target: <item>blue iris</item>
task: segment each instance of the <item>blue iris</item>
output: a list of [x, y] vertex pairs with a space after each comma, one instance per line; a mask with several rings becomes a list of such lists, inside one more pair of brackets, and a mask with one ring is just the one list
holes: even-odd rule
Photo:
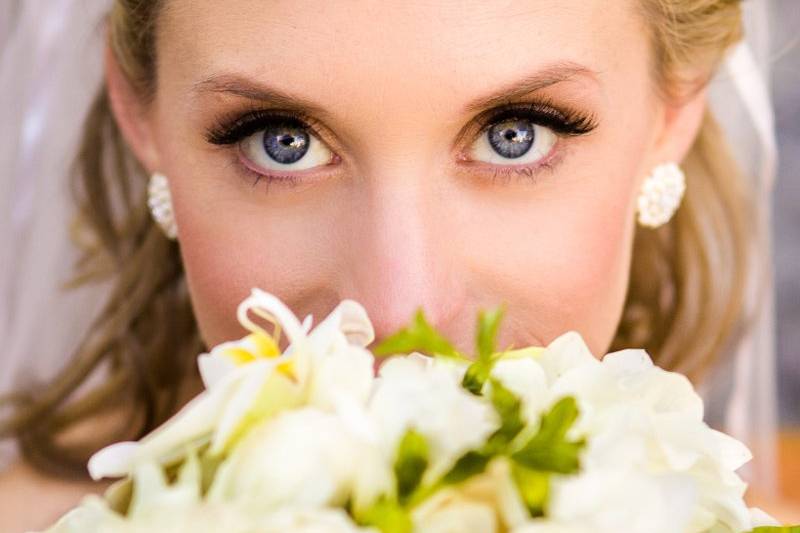
[[268, 155], [277, 162], [283, 164], [290, 164], [299, 160], [305, 155], [309, 148], [309, 136], [304, 127], [290, 121], [282, 121], [273, 124], [266, 128], [264, 133], [263, 142], [264, 148]]
[[528, 120], [511, 119], [500, 122], [492, 126], [488, 131], [489, 141], [493, 149], [503, 157], [511, 159], [520, 157], [529, 151], [534, 142], [534, 125]]

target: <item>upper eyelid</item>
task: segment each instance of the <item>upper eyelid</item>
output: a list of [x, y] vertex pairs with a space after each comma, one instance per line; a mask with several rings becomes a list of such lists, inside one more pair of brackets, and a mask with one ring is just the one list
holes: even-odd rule
[[[335, 134], [331, 133], [323, 121], [317, 119], [300, 110], [279, 108], [269, 108], [253, 106], [249, 111], [242, 113], [231, 119], [218, 121], [216, 127], [210, 128], [206, 135], [207, 140], [213, 144], [223, 144], [213, 142], [209, 139], [214, 129], [221, 130], [223, 124], [230, 128], [237, 122], [260, 114], [264, 117], [253, 118], [253, 122], [270, 118], [289, 117], [297, 120], [302, 123], [330, 149], [335, 152], [347, 152], [337, 140]], [[471, 118], [459, 132], [453, 142], [453, 154], [460, 154], [462, 150], [460, 147], [468, 137], [471, 141], [488, 127], [492, 122], [505, 113], [514, 111], [527, 106], [535, 106], [543, 110], [552, 110], [554, 115], [565, 116], [565, 110], [554, 105], [547, 100], [531, 101], [518, 101], [508, 100], [499, 102], [495, 107], [481, 111]], [[592, 112], [586, 113], [572, 109], [566, 109], [567, 115], [571, 113], [578, 114], [590, 124], [589, 131], [596, 127], [596, 116]]]
[[318, 136], [321, 123], [317, 120], [300, 112], [294, 110], [282, 109], [253, 108], [251, 110], [228, 117], [217, 120], [214, 125], [207, 130], [205, 136], [207, 141], [213, 144], [231, 144], [215, 141], [214, 139], [221, 137], [230, 132], [238, 127], [244, 127], [248, 125], [278, 118], [288, 118], [300, 122]]
[[497, 120], [506, 115], [511, 116], [518, 114], [522, 116], [529, 116], [534, 115], [541, 119], [546, 118], [553, 120], [567, 122], [579, 122], [582, 127], [588, 130], [596, 128], [597, 120], [594, 113], [585, 113], [574, 109], [558, 107], [548, 102], [510, 102], [479, 114], [474, 120], [480, 125], [481, 131]]
[[470, 142], [485, 131], [492, 123], [507, 112], [512, 113], [516, 110], [530, 106], [537, 106], [543, 110], [549, 109], [562, 116], [572, 114], [579, 116], [581, 120], [586, 122], [588, 133], [595, 129], [598, 125], [596, 113], [590, 112], [584, 112], [569, 108], [562, 108], [551, 103], [548, 99], [529, 101], [518, 101], [508, 100], [500, 102], [496, 107], [484, 110], [471, 119], [459, 133], [453, 143], [452, 149], [458, 158], [463, 158], [463, 153], [460, 148], [467, 138]]

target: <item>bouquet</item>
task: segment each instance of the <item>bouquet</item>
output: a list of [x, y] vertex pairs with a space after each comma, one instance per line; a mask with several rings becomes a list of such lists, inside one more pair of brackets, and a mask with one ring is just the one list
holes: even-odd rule
[[[596, 359], [576, 331], [567, 332], [544, 347], [497, 350], [494, 342], [503, 314], [502, 308], [478, 313], [475, 354], [461, 354], [417, 312], [409, 325], [369, 351], [375, 333], [362, 305], [346, 299], [312, 330], [312, 316], [301, 321], [275, 296], [255, 288], [238, 308], [238, 319], [250, 333], [238, 341], [224, 342], [197, 358], [205, 390], [166, 423], [139, 441], [113, 444], [94, 455], [87, 466], [92, 478], [121, 477], [103, 496], [90, 495], [49, 529], [49, 533], [205, 532], [246, 533], [448, 533], [570, 533], [593, 532], [691, 533], [798, 532], [800, 528], [781, 528], [770, 516], [744, 503], [745, 484], [735, 471], [752, 457], [745, 445], [703, 423], [703, 403], [684, 376], [657, 368], [644, 350], [626, 349]], [[273, 325], [272, 333], [252, 320], [256, 316]], [[375, 375], [375, 357], [387, 357]], [[279, 349], [281, 333], [287, 336], [288, 348]]]

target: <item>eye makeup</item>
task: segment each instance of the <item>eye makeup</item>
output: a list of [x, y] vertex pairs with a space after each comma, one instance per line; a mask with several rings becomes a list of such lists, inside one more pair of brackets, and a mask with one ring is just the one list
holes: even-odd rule
[[537, 100], [524, 102], [510, 102], [485, 111], [476, 117], [473, 125], [459, 136], [475, 140], [486, 134], [492, 126], [509, 120], [526, 121], [548, 129], [556, 136], [556, 143], [541, 159], [529, 164], [516, 164], [502, 165], [486, 163], [470, 159], [463, 150], [458, 156], [459, 163], [465, 165], [469, 171], [489, 180], [494, 184], [508, 184], [514, 177], [534, 183], [546, 172], [553, 171], [564, 157], [566, 138], [585, 135], [595, 130], [598, 126], [597, 116], [568, 106], [559, 105], [546, 98], [541, 98]]
[[563, 136], [574, 136], [588, 133], [597, 127], [596, 118], [591, 114], [587, 114], [571, 108], [557, 106], [547, 100], [539, 101], [505, 104], [490, 110], [478, 116], [475, 120], [479, 130], [483, 131], [492, 124], [513, 118], [530, 120], [530, 122], [544, 126]]
[[[534, 101], [520, 102], [509, 102], [483, 112], [476, 116], [458, 136], [456, 144], [460, 144], [468, 138], [472, 144], [493, 125], [510, 119], [523, 120], [548, 128], [557, 135], [558, 141], [552, 152], [558, 151], [563, 138], [574, 137], [588, 134], [599, 125], [594, 115], [570, 107], [558, 105], [545, 97]], [[321, 124], [313, 118], [295, 110], [269, 109], [254, 107], [243, 112], [219, 119], [205, 132], [205, 138], [208, 143], [222, 147], [238, 145], [251, 136], [263, 131], [277, 122], [289, 123], [306, 130], [324, 143]], [[489, 177], [494, 182], [506, 183], [513, 175], [530, 180], [534, 179], [540, 170], [553, 169], [560, 159], [552, 153], [531, 165], [511, 165], [503, 166], [468, 160], [465, 149], [458, 154], [459, 162], [469, 164], [471, 172], [478, 172]], [[313, 169], [286, 173], [260, 172], [242, 161], [238, 161], [247, 173], [255, 177], [254, 185], [262, 179], [288, 185], [296, 185], [318, 169], [332, 165], [321, 165]], [[340, 161], [340, 157], [334, 156], [334, 162]]]

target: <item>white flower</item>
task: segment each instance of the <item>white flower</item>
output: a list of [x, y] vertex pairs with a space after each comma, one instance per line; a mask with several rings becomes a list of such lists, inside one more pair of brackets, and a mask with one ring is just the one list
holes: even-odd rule
[[521, 527], [514, 529], [512, 533], [596, 533], [595, 529], [591, 526], [571, 525], [567, 525], [545, 520], [533, 521], [528, 523]]
[[182, 469], [178, 480], [172, 485], [168, 484], [159, 466], [153, 463], [138, 463], [134, 473], [134, 492], [128, 513], [124, 517], [111, 509], [103, 499], [93, 495], [86, 498], [80, 506], [66, 515], [45, 533], [218, 533], [222, 531], [226, 533], [379, 533], [372, 529], [357, 527], [342, 509], [284, 507], [276, 511], [243, 507], [240, 502], [213, 502], [203, 499], [200, 494], [201, 480], [200, 466], [192, 456], [189, 461]]
[[281, 506], [302, 507], [338, 506], [344, 504], [353, 488], [360, 462], [369, 449], [348, 428], [345, 422], [340, 416], [313, 408], [305, 408], [284, 413], [255, 427], [235, 448], [219, 470], [208, 496], [210, 501], [238, 501], [256, 508], [276, 509]]
[[492, 533], [496, 531], [505, 531], [508, 526], [523, 523], [528, 516], [528, 512], [521, 499], [512, 480], [508, 461], [504, 458], [497, 458], [488, 465], [485, 472], [472, 478], [465, 483], [440, 490], [413, 511], [414, 531], [418, 533]]
[[579, 525], [583, 527], [590, 527], [592, 531], [613, 533], [621, 530], [632, 533], [665, 533], [686, 532], [695, 498], [695, 487], [691, 477], [672, 474], [652, 474], [632, 468], [622, 469], [615, 467], [599, 467], [554, 483], [551, 504], [548, 509], [550, 521], [567, 525]]
[[669, 531], [702, 532], [719, 523], [737, 532], [751, 529], [750, 514], [742, 498], [746, 485], [734, 471], [750, 459], [750, 453], [741, 443], [708, 427], [703, 421], [702, 401], [685, 377], [656, 367], [645, 350], [624, 350], [607, 355], [601, 362], [593, 358], [578, 334], [568, 333], [559, 338], [538, 358], [550, 380], [550, 392], [554, 398], [570, 395], [577, 399], [581, 411], [572, 433], [587, 436], [588, 446], [582, 457], [583, 472], [577, 476], [555, 479], [550, 511], [554, 522], [570, 525], [590, 524], [598, 531], [611, 531], [623, 526], [626, 531], [660, 532], [660, 517], [669, 517]]
[[358, 527], [342, 509], [324, 509], [283, 509], [270, 515], [259, 524], [257, 529], [253, 529], [253, 533], [378, 533], [376, 529]]
[[525, 357], [505, 358], [497, 362], [492, 369], [491, 376], [498, 380], [521, 400], [523, 408], [523, 418], [530, 423], [538, 421], [540, 415], [546, 408], [550, 402], [551, 398], [547, 383], [547, 376], [541, 364], [534, 359], [538, 354]]
[[[95, 479], [127, 475], [138, 462], [154, 459], [166, 463], [180, 458], [188, 447], [209, 443], [212, 455], [225, 452], [255, 424], [281, 411], [308, 404], [331, 408], [337, 403], [364, 402], [371, 388], [373, 377], [373, 356], [363, 348], [373, 340], [374, 333], [364, 308], [352, 300], [345, 300], [309, 335], [305, 334], [311, 324], [311, 316], [302, 325], [291, 311], [273, 295], [254, 288], [252, 293], [238, 308], [239, 321], [252, 333], [239, 341], [223, 343], [198, 358], [201, 375], [207, 388], [169, 421], [138, 442], [124, 442], [107, 447], [93, 456], [88, 465], [90, 474]], [[287, 334], [290, 344], [282, 355], [278, 349], [278, 342], [247, 317], [250, 311], [273, 322]]]
[[[119, 443], [96, 454], [88, 466], [93, 477], [132, 475], [134, 492], [124, 517], [102, 499], [91, 496], [47, 533], [211, 532], [240, 533], [377, 532], [354, 523], [374, 524], [386, 531], [413, 531], [419, 533], [619, 533], [742, 533], [760, 525], [776, 525], [772, 518], [744, 504], [745, 482], [734, 472], [751, 458], [746, 446], [704, 424], [702, 401], [686, 377], [657, 368], [644, 350], [621, 350], [598, 360], [575, 330], [562, 334], [546, 347], [529, 347], [492, 355], [483, 338], [480, 360], [469, 372], [468, 390], [461, 384], [471, 362], [458, 358], [433, 358], [418, 353], [390, 358], [374, 378], [372, 353], [365, 348], [374, 338], [364, 307], [347, 299], [313, 330], [310, 315], [302, 322], [276, 297], [256, 289], [238, 308], [238, 319], [251, 333], [238, 341], [222, 343], [197, 359], [206, 390], [167, 423], [137, 443]], [[276, 325], [272, 335], [251, 320], [250, 312]], [[419, 320], [421, 334], [440, 341], [427, 324]], [[281, 331], [290, 341], [282, 354], [279, 348]]]
[[367, 411], [377, 430], [381, 444], [389, 455], [393, 455], [400, 440], [408, 430], [415, 430], [425, 437], [430, 448], [430, 465], [427, 477], [435, 478], [444, 473], [463, 453], [480, 446], [499, 425], [499, 420], [491, 405], [482, 399], [466, 391], [460, 384], [465, 367], [449, 361], [434, 359], [417, 354], [404, 357], [392, 357], [381, 368], [374, 393], [367, 406]]

